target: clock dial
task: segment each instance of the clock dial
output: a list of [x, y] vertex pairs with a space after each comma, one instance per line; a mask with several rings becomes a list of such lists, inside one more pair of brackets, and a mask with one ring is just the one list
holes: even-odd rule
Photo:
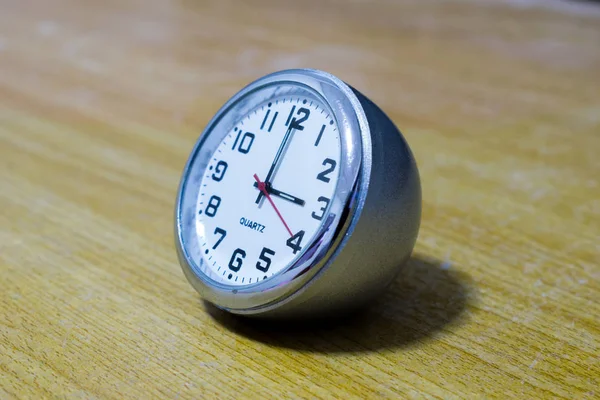
[[317, 97], [299, 88], [265, 101], [240, 118], [224, 136], [209, 160], [198, 191], [196, 215], [196, 231], [201, 256], [204, 260], [202, 270], [209, 277], [224, 284], [238, 286], [255, 284], [284, 270], [298, 259], [313, 240], [319, 229], [329, 218], [329, 206], [338, 182], [341, 148], [339, 131], [331, 112]]

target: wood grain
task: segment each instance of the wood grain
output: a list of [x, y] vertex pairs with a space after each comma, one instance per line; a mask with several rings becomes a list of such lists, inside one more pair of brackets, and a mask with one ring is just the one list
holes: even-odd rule
[[[79, 2], [74, 0], [20, 1], [0, 1], [0, 353], [0, 398], [508, 398], [599, 398], [600, 255], [600, 5], [590, 2], [532, 1], [264, 1], [116, 0]], [[320, 325], [283, 326], [248, 323], [222, 314], [203, 304], [184, 278], [176, 259], [172, 234], [172, 211], [180, 173], [192, 146], [207, 121], [227, 98], [253, 79], [272, 71], [291, 67], [315, 67], [334, 73], [371, 97], [397, 122], [416, 154], [423, 182], [424, 214], [418, 245], [404, 274], [371, 310], [350, 320]]]

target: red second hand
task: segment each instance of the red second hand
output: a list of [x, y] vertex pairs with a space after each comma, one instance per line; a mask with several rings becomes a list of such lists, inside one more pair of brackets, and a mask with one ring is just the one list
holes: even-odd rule
[[253, 175], [258, 185], [258, 189], [260, 190], [270, 203], [279, 217], [282, 222], [289, 233], [292, 238], [293, 234], [291, 230], [287, 224], [276, 206], [273, 201], [270, 195], [266, 189], [266, 186], [264, 182], [261, 182], [257, 174]]

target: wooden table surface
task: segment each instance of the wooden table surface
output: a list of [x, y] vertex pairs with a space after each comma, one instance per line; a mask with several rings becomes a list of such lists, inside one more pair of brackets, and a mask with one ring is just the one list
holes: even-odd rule
[[[549, 1], [273, 1], [110, 0], [102, 1], [49, 0], [1, 0], [0, 11], [0, 398], [397, 398], [600, 398], [600, 3]], [[371, 97], [393, 118], [411, 144], [419, 164], [423, 188], [423, 221], [415, 253], [401, 276], [370, 311], [348, 320], [330, 324], [269, 325], [246, 322], [220, 313], [205, 305], [187, 282], [177, 262], [172, 233], [172, 214], [178, 181], [189, 151], [209, 118], [242, 86], [271, 71], [296, 67], [314, 67], [334, 73]]]

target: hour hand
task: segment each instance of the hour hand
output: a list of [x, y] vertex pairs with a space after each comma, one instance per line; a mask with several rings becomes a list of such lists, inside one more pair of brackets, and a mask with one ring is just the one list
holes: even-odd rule
[[[305, 201], [299, 198], [289, 194], [281, 191], [274, 188], [269, 184], [266, 184], [266, 191], [270, 194], [274, 196], [279, 197], [283, 199], [299, 205], [301, 206], [305, 206]], [[256, 182], [255, 181], [254, 186], [258, 188], [258, 183]]]

